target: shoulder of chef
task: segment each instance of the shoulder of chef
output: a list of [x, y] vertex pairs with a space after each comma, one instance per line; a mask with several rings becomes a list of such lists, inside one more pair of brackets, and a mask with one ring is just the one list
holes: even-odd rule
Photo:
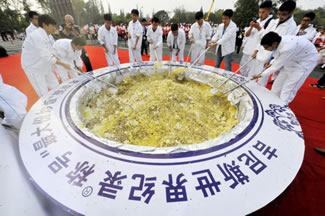
[[49, 36], [43, 28], [37, 28], [36, 30], [32, 32], [30, 36], [31, 36], [31, 38], [37, 42], [37, 40], [46, 40], [50, 41]]

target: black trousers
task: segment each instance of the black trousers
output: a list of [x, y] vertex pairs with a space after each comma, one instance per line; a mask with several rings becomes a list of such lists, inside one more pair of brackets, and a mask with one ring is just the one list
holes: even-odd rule
[[87, 72], [91, 71], [93, 70], [89, 59], [88, 55], [83, 47], [82, 51], [81, 58], [83, 62], [85, 65]]
[[325, 72], [322, 77], [319, 79], [317, 84], [323, 86], [325, 86]]
[[237, 43], [236, 42], [237, 54], [239, 54], [242, 44], [242, 41], [241, 41]]
[[142, 40], [141, 51], [141, 55], [145, 54], [144, 53], [144, 51], [147, 55], [148, 54], [147, 41], [148, 40]]

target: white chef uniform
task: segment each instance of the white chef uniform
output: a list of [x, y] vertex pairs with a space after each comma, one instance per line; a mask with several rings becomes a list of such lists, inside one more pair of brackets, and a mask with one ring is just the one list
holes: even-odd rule
[[68, 76], [69, 74], [71, 79], [76, 77], [79, 75], [76, 71], [75, 66], [79, 68], [81, 68], [83, 64], [80, 57], [82, 51], [80, 50], [74, 50], [72, 46], [72, 40], [70, 39], [58, 39], [54, 44], [54, 49], [56, 57], [58, 57], [60, 61], [66, 64], [70, 64], [71, 70], [69, 70], [60, 65], [55, 65], [55, 70], [62, 81], [63, 82], [64, 82], [70, 78]]
[[186, 41], [186, 38], [184, 30], [179, 28], [178, 30], [178, 34], [175, 38], [171, 30], [168, 34], [167, 41], [167, 45], [168, 47], [172, 47], [172, 62], [176, 62], [177, 58], [176, 54], [179, 48], [179, 54], [178, 52], [179, 62], [181, 65], [184, 61], [184, 53]]
[[282, 36], [281, 43], [280, 41], [278, 48], [274, 52], [274, 61], [271, 67], [264, 71], [263, 76], [268, 76], [272, 73], [276, 71], [280, 71], [280, 72], [272, 87], [272, 92], [278, 96], [287, 104], [291, 102], [294, 98], [297, 92], [304, 82], [308, 76], [313, 70], [317, 63], [318, 53], [314, 45], [304, 37], [292, 36]]
[[[289, 35], [295, 35], [297, 26], [294, 20], [293, 16], [283, 23], [279, 24], [280, 20], [278, 19], [274, 20], [272, 23], [272, 20], [266, 29], [262, 29], [259, 31], [260, 39], [267, 33], [271, 31], [278, 33], [280, 36]], [[257, 60], [249, 73], [249, 77], [255, 74], [257, 74], [263, 71], [265, 63], [269, 63], [268, 62], [272, 54], [261, 46], [260, 45], [258, 49], [259, 51], [256, 58]], [[269, 77], [263, 76], [263, 77], [259, 79], [258, 83], [263, 86], [266, 86]], [[273, 74], [273, 79], [277, 79], [276, 78], [279, 72], [277, 71]]]
[[[249, 70], [250, 72], [253, 65], [256, 60], [256, 59], [251, 60], [252, 57], [251, 57], [254, 52], [259, 46], [260, 40], [260, 36], [258, 31], [256, 28], [252, 28], [251, 34], [247, 37], [246, 38], [245, 36], [246, 40], [243, 50], [243, 55], [241, 59], [240, 66], [241, 66], [240, 73], [242, 76], [249, 77]], [[258, 19], [257, 22], [260, 26], [262, 28], [264, 28], [265, 25], [268, 21], [270, 25], [272, 21], [272, 15], [269, 15], [267, 18], [262, 21], [261, 19]], [[241, 67], [244, 65], [249, 61], [251, 62], [246, 65], [247, 66]], [[248, 31], [250, 27], [248, 27], [247, 30]]]
[[49, 36], [43, 28], [38, 28], [29, 36], [26, 39], [23, 44], [21, 59], [21, 63], [22, 67], [35, 91], [40, 97], [48, 93], [48, 89], [52, 89], [59, 85], [58, 81], [54, 74], [52, 70], [52, 66], [56, 63], [57, 60], [54, 54], [54, 50], [52, 47], [51, 41]]
[[[194, 42], [192, 45], [191, 58], [191, 63], [193, 63], [202, 53], [206, 48], [207, 44], [207, 40], [210, 40], [212, 31], [210, 24], [207, 22], [203, 21], [201, 28], [197, 22], [196, 22], [192, 25], [189, 33], [189, 37], [192, 38], [193, 38]], [[198, 65], [204, 65], [205, 55], [202, 55], [202, 56], [198, 61]]]
[[[132, 36], [128, 40], [129, 53], [130, 63], [133, 67], [135, 64], [135, 59], [137, 63], [138, 64], [142, 64], [141, 52], [141, 48], [143, 33], [143, 28], [139, 21], [133, 22], [133, 20], [131, 20], [128, 25], [128, 33]], [[135, 51], [133, 48], [136, 42], [136, 38], [139, 37], [137, 45]]]
[[26, 28], [25, 32], [26, 30], [26, 37], [28, 37], [31, 33], [37, 29], [39, 28], [32, 23], [30, 23], [30, 25]]
[[[147, 30], [147, 37], [148, 43], [151, 39], [153, 42], [153, 43], [149, 45], [150, 55], [150, 61], [155, 61], [156, 57], [160, 63], [161, 61], [162, 63], [162, 56], [163, 42], [162, 38], [163, 34], [162, 29], [159, 25], [156, 30], [157, 31], [153, 31], [152, 25], [150, 25]], [[155, 51], [154, 49], [155, 46]], [[157, 57], [156, 55], [157, 53]]]
[[[108, 48], [108, 52], [105, 52], [106, 59], [109, 66], [116, 65], [120, 65], [120, 63], [117, 50], [118, 40], [118, 35], [115, 27], [111, 26], [109, 31], [106, 27], [107, 26], [103, 25], [99, 28], [98, 33], [98, 39], [101, 45], [105, 44], [106, 48]], [[114, 46], [116, 46], [116, 50], [114, 54]]]
[[300, 30], [301, 26], [301, 25], [298, 26], [296, 30], [296, 34], [294, 35], [304, 37], [308, 40], [312, 42], [315, 38], [317, 33], [316, 29], [314, 28], [312, 24], [310, 24], [306, 29], [302, 30]]

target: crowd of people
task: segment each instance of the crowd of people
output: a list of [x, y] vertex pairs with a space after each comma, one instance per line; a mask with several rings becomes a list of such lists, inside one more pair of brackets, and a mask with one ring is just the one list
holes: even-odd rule
[[[30, 11], [30, 24], [26, 30], [26, 38], [22, 46], [21, 65], [36, 93], [41, 97], [61, 83], [82, 73], [82, 66], [85, 65], [87, 71], [92, 71], [92, 67], [84, 47], [86, 39], [97, 39], [104, 50], [108, 66], [114, 65], [118, 67], [120, 63], [117, 51], [119, 40], [126, 38], [129, 50], [129, 57], [131, 68], [143, 64], [142, 55], [150, 55], [150, 61], [162, 62], [163, 46], [165, 40], [173, 62], [184, 63], [184, 52], [186, 43], [190, 43], [189, 55], [191, 59], [191, 63], [199, 66], [204, 64], [206, 51], [215, 47], [215, 67], [219, 68], [223, 60], [227, 71], [232, 71], [232, 57], [237, 48], [243, 45], [243, 53], [240, 64], [240, 74], [253, 80], [265, 87], [271, 75], [274, 81], [271, 91], [287, 104], [293, 100], [297, 92], [317, 64], [324, 65], [325, 39], [324, 30], [318, 32], [311, 24], [316, 15], [311, 12], [306, 14], [298, 27], [293, 18], [293, 14], [296, 7], [296, 2], [290, 0], [283, 3], [278, 9], [277, 18], [272, 16], [272, 1], [264, 1], [259, 7], [259, 18], [251, 21], [249, 27], [240, 30], [232, 19], [234, 12], [230, 9], [224, 10], [221, 24], [215, 25], [204, 20], [202, 11], [196, 12], [195, 17], [196, 22], [192, 24], [175, 23], [162, 26], [158, 17], [154, 17], [148, 21], [144, 19], [139, 20], [139, 12], [136, 8], [131, 11], [132, 20], [127, 25], [123, 24], [116, 26], [112, 25], [113, 18], [111, 14], [105, 14], [103, 18], [104, 25], [88, 25], [87, 29], [76, 26], [71, 15], [64, 16], [65, 24], [57, 30], [55, 20], [49, 15], [40, 15], [36, 12]], [[317, 88], [324, 88], [325, 79], [323, 75], [319, 82], [310, 86]]]

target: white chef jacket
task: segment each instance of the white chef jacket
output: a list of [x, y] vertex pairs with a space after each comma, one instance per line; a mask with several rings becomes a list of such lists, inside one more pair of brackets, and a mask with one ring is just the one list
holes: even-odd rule
[[[184, 30], [179, 28], [178, 30], [177, 41], [177, 45], [180, 50], [184, 50], [185, 48], [186, 38]], [[167, 46], [169, 47], [173, 47], [174, 41], [174, 36], [171, 30], [168, 34], [167, 41]]]
[[[244, 46], [243, 53], [247, 55], [252, 55], [255, 50], [259, 47], [260, 43], [260, 37], [259, 32], [256, 28], [252, 28], [252, 30], [250, 36], [246, 37], [246, 41]], [[267, 18], [262, 21], [261, 19], [258, 19], [257, 22], [263, 30], [265, 25], [265, 24], [268, 20], [272, 19], [272, 15], [269, 15]], [[269, 25], [273, 25], [271, 20], [269, 23]], [[250, 28], [249, 26], [245, 32], [249, 30]]]
[[232, 21], [231, 20], [226, 30], [223, 35], [224, 28], [224, 24], [223, 23], [219, 25], [217, 32], [213, 37], [212, 40], [213, 41], [217, 42], [216, 52], [217, 52], [220, 45], [221, 45], [221, 52], [222, 56], [224, 56], [234, 52], [235, 51], [236, 35], [237, 28], [236, 24]]
[[[260, 39], [261, 40], [264, 35], [271, 31], [275, 32], [281, 36], [288, 35], [295, 35], [297, 26], [294, 20], [293, 16], [287, 20], [279, 25], [277, 24], [281, 21], [278, 19], [277, 19], [274, 21], [269, 23], [268, 27], [266, 29], [262, 29], [259, 31]], [[271, 53], [263, 48], [263, 47], [259, 45], [259, 51], [256, 58], [261, 61], [266, 62], [269, 60]]]
[[209, 23], [205, 21], [203, 21], [203, 23], [201, 27], [200, 27], [198, 23], [196, 22], [192, 25], [189, 33], [189, 37], [194, 39], [193, 49], [195, 49], [195, 47], [200, 47], [198, 48], [204, 49], [206, 48], [207, 40], [210, 40], [212, 31], [211, 27]]
[[99, 28], [98, 33], [98, 39], [101, 45], [105, 44], [105, 45], [108, 49], [110, 53], [113, 53], [114, 51], [114, 47], [115, 45], [117, 49], [118, 41], [118, 35], [115, 27], [111, 26], [110, 30], [107, 30], [106, 26], [104, 25], [103, 25]]
[[41, 73], [44, 68], [46, 71], [50, 71], [52, 67], [56, 62], [57, 61], [54, 55], [54, 51], [52, 47], [50, 38], [49, 36], [43, 28], [38, 28], [28, 37], [26, 39], [23, 44], [21, 59], [21, 63], [22, 67], [24, 70], [30, 67], [41, 70], [40, 71]]
[[137, 47], [138, 49], [141, 48], [143, 33], [143, 28], [139, 21], [137, 20], [135, 23], [131, 20], [128, 25], [128, 32], [131, 36], [131, 37], [128, 41], [128, 45], [133, 47], [136, 41], [136, 37], [139, 37], [138, 44], [137, 42]]
[[[315, 39], [317, 32], [315, 28], [314, 28], [312, 24], [310, 25], [305, 29], [303, 31], [303, 35], [300, 35], [298, 36], [305, 37], [307, 40], [312, 41]], [[297, 35], [297, 37], [300, 30], [301, 25], [299, 25], [296, 30], [296, 34], [294, 35]]]
[[263, 29], [259, 31], [261, 38], [267, 33], [272, 31], [277, 33], [281, 36], [288, 35], [296, 35], [296, 32], [297, 26], [294, 20], [294, 18], [292, 15], [289, 19], [279, 25], [278, 25], [280, 21], [279, 19], [276, 19], [274, 22], [270, 23], [266, 29]]
[[[311, 65], [309, 64], [317, 58], [318, 54], [316, 49], [314, 45], [304, 37], [292, 36], [282, 36], [281, 42], [278, 47], [274, 52], [274, 61], [272, 64], [272, 66], [263, 72], [263, 76], [267, 76], [274, 72], [279, 71], [283, 67], [290, 65], [291, 61], [295, 63], [306, 70], [306, 71], [310, 70]], [[293, 70], [292, 73], [296, 73]]]
[[78, 67], [81, 68], [83, 64], [82, 65], [82, 61], [80, 57], [82, 51], [80, 50], [73, 50], [72, 43], [71, 45], [72, 41], [71, 39], [58, 39], [54, 44], [54, 48], [55, 54], [63, 63], [71, 65], [72, 69], [73, 68], [75, 67], [74, 62], [75, 60], [77, 68]]
[[31, 33], [37, 29], [39, 28], [32, 23], [30, 23], [30, 24], [26, 29], [26, 37], [30, 35]]
[[151, 39], [153, 41], [152, 45], [158, 47], [162, 47], [163, 45], [162, 35], [163, 35], [162, 29], [159, 25], [156, 30], [157, 31], [153, 31], [152, 25], [150, 25], [147, 30], [147, 37], [148, 43]]

